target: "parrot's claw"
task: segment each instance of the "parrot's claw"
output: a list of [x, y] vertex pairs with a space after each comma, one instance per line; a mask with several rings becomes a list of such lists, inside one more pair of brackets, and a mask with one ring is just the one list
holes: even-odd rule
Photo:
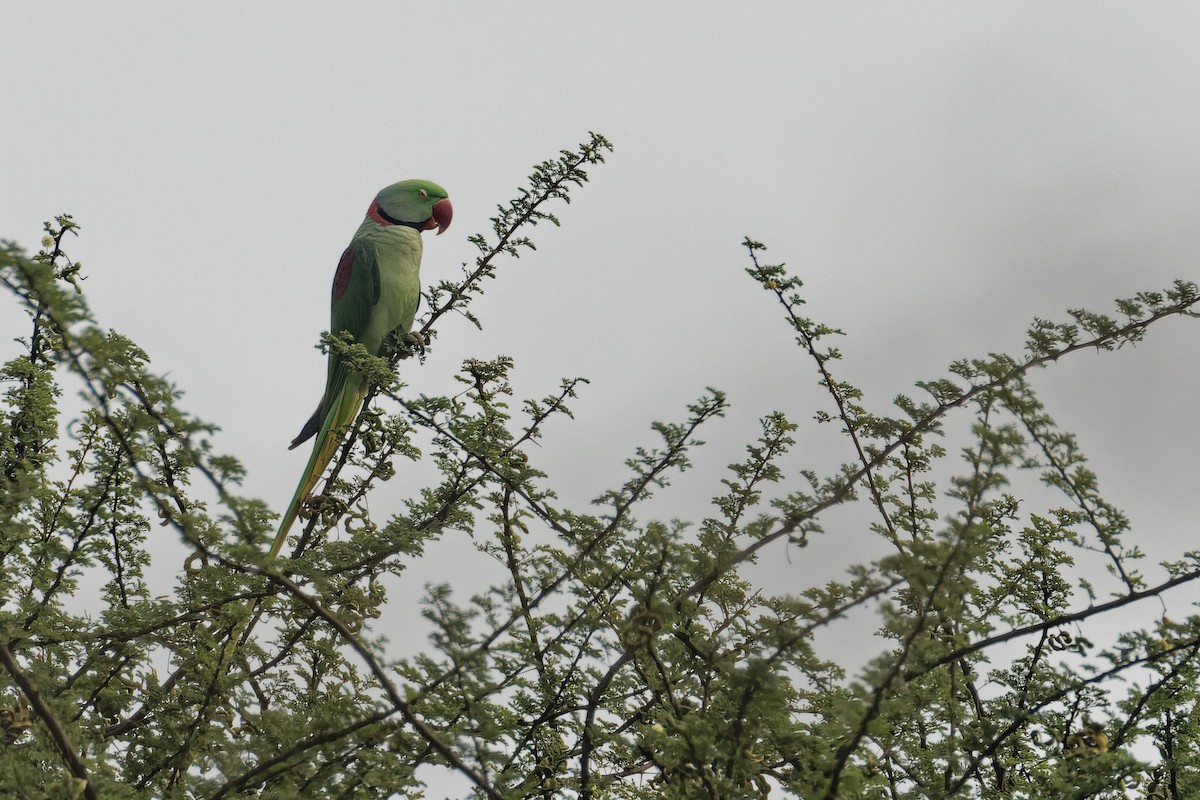
[[383, 344], [381, 354], [388, 358], [393, 365], [398, 360], [407, 359], [417, 354], [423, 361], [426, 351], [427, 340], [420, 332], [414, 331], [403, 333], [398, 329], [388, 335]]
[[404, 343], [409, 350], [423, 357], [425, 354], [425, 349], [427, 342], [426, 338], [418, 331], [410, 331], [402, 337]]

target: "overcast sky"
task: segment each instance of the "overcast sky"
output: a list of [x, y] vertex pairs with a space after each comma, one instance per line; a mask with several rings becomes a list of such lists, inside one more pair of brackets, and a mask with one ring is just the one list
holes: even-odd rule
[[[321, 395], [325, 365], [312, 346], [327, 325], [331, 272], [376, 190], [398, 179], [424, 176], [449, 189], [456, 215], [447, 235], [426, 239], [424, 279], [453, 276], [476, 252], [466, 240], [524, 180], [530, 166], [601, 131], [616, 150], [560, 215], [564, 227], [535, 229], [538, 251], [506, 265], [476, 307], [484, 332], [447, 320], [427, 363], [404, 373], [414, 392], [441, 392], [462, 358], [513, 355], [519, 393], [541, 397], [566, 376], [588, 376], [574, 423], [553, 425], [537, 462], [554, 475], [565, 500], [579, 504], [624, 480], [623, 459], [652, 440], [651, 420], [677, 420], [709, 384], [728, 391], [733, 411], [708, 431], [697, 469], [664, 498], [663, 513], [697, 520], [762, 414], [780, 408], [802, 423], [794, 466], [826, 468], [851, 457], [826, 431], [806, 423], [826, 405], [776, 308], [746, 275], [742, 236], [751, 235], [805, 279], [809, 315], [846, 330], [841, 376], [864, 386], [876, 409], [958, 358], [1019, 349], [1028, 321], [1080, 306], [1108, 310], [1114, 298], [1200, 276], [1200, 47], [1200, 6], [1190, 3], [353, 3], [25, 3], [0, 0], [0, 235], [36, 250], [43, 220], [69, 211], [83, 228], [67, 251], [85, 263], [86, 289], [100, 323], [131, 335], [186, 394], [184, 407], [222, 427], [216, 449], [238, 455], [250, 470], [246, 491], [284, 508], [308, 453], [285, 450]], [[1053, 416], [1078, 433], [1112, 500], [1132, 514], [1140, 542], [1159, 558], [1196, 546], [1199, 329], [1178, 320], [1160, 325], [1140, 347], [1104, 357], [1085, 353], [1034, 377]], [[802, 586], [807, 569], [866, 539], [847, 530], [774, 562], [779, 581]], [[0, 327], [6, 338], [26, 331], [23, 321], [4, 311]], [[443, 577], [435, 562], [423, 579]]]

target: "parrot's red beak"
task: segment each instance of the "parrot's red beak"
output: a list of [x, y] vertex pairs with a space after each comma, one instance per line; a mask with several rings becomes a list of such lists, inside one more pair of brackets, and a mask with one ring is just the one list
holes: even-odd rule
[[447, 198], [439, 201], [432, 206], [432, 217], [425, 223], [424, 230], [430, 230], [437, 227], [437, 235], [441, 234], [450, 226], [453, 214], [452, 206], [449, 199]]

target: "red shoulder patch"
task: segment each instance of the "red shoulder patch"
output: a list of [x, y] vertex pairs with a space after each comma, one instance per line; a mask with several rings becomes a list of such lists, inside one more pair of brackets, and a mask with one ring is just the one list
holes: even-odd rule
[[392, 224], [388, 219], [384, 217], [380, 209], [378, 196], [372, 202], [367, 213], [367, 217], [377, 223], [386, 226]]
[[333, 285], [333, 299], [335, 302], [341, 299], [349, 285], [353, 269], [353, 255], [352, 248], [348, 247], [340, 258], [335, 275]]

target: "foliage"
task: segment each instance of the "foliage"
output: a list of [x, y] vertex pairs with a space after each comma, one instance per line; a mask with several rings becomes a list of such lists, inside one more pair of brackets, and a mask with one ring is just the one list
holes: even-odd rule
[[[1162, 619], [1150, 629], [1120, 629], [1113, 612], [1200, 578], [1200, 552], [1186, 552], [1150, 576], [1122, 512], [1106, 501], [1075, 439], [1050, 419], [1029, 383], [1030, 372], [1081, 351], [1133, 345], [1167, 316], [1195, 317], [1200, 293], [1188, 282], [1118, 302], [1116, 316], [1073, 310], [1068, 322], [1034, 321], [1024, 353], [960, 361], [885, 413], [871, 409], [862, 391], [836, 377], [838, 331], [802, 315], [801, 282], [782, 266], [761, 264], [763, 244], [747, 239], [748, 273], [779, 306], [831, 402], [816, 418], [841, 430], [850, 459], [828, 474], [782, 467], [800, 428], [781, 411], [762, 418], [760, 435], [731, 466], [709, 515], [690, 524], [637, 520], [634, 512], [689, 464], [701, 427], [728, 411], [725, 395], [710, 389], [679, 422], [653, 424], [658, 440], [630, 456], [627, 479], [583, 511], [561, 506], [535, 449], [548, 420], [567, 417], [583, 379], [568, 379], [545, 397], [514, 402], [509, 358], [464, 363], [456, 396], [409, 396], [399, 391], [394, 360], [372, 359], [338, 337], [325, 337], [371, 374], [376, 388], [285, 557], [264, 558], [275, 516], [267, 504], [237, 494], [243, 471], [235, 458], [212, 452], [211, 426], [181, 410], [178, 390], [151, 370], [146, 352], [92, 320], [62, 243], [77, 225], [66, 215], [47, 227], [44, 249], [31, 259], [11, 243], [0, 250], [0, 278], [29, 316], [32, 331], [6, 365], [0, 454], [0, 795], [18, 798], [329, 798], [418, 797], [437, 768], [457, 774], [471, 796], [494, 798], [860, 798], [1195, 797], [1200, 790], [1197, 704], [1200, 618]], [[470, 304], [505, 260], [533, 247], [527, 231], [583, 183], [611, 146], [597, 135], [539, 166], [513, 202], [499, 207], [491, 234], [471, 237], [481, 253], [460, 279], [430, 287], [422, 332], [427, 342], [456, 313], [479, 325]], [[508, 578], [463, 597], [461, 586], [432, 585], [422, 609], [433, 631], [425, 651], [406, 659], [389, 654], [372, 621], [391, 614], [386, 583], [440, 536], [466, 531]], [[771, 595], [749, 580], [748, 564], [820, 537], [826, 511], [855, 502], [868, 508], [888, 554], [790, 595]], [[368, 514], [364, 499], [408, 458], [436, 465], [439, 481], [411, 491], [403, 512], [383, 521]], [[879, 654], [860, 669], [819, 645], [817, 635], [851, 614], [875, 617]], [[148, 536], [157, 525], [173, 530], [193, 552], [169, 596], [150, 594]], [[956, 472], [943, 445], [947, 420], [968, 415], [973, 422]], [[1020, 474], [1036, 474], [1059, 498], [1046, 508], [1010, 492]], [[63, 381], [78, 380], [89, 403], [78, 420], [59, 420]], [[1079, 634], [1081, 622], [1112, 619], [1113, 641], [1098, 646]], [[1108, 571], [1080, 573], [1077, 563], [1098, 552]], [[246, 625], [251, 608], [270, 624]]]

